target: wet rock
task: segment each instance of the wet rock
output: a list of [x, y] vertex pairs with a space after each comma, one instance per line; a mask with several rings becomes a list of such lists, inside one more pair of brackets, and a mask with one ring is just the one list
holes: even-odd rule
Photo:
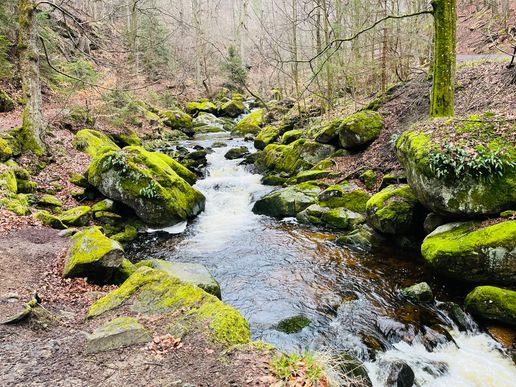
[[91, 227], [75, 234], [71, 239], [72, 244], [66, 256], [63, 272], [63, 277], [86, 277], [94, 282], [107, 283], [111, 280], [113, 275], [122, 263], [124, 252], [122, 246], [117, 242], [108, 238], [101, 232], [99, 227]]
[[373, 385], [369, 377], [367, 370], [361, 361], [350, 355], [346, 353], [342, 353], [337, 357], [333, 359], [343, 375], [346, 377], [346, 382], [350, 382], [345, 384], [348, 386], [353, 387], [368, 387]]
[[409, 300], [413, 302], [420, 303], [425, 303], [432, 302], [434, 298], [432, 290], [429, 285], [425, 281], [420, 283], [416, 284], [401, 290], [401, 295]]
[[247, 322], [236, 309], [224, 304], [220, 300], [197, 287], [187, 283], [181, 282], [178, 278], [171, 276], [164, 272], [146, 267], [141, 267], [128, 278], [120, 287], [94, 303], [87, 313], [87, 318], [90, 319], [109, 314], [121, 313], [122, 307], [124, 315], [132, 317], [139, 316], [152, 317], [153, 322], [160, 326], [165, 327], [179, 320], [188, 325], [190, 330], [200, 330], [214, 340], [228, 346], [249, 343], [250, 339], [249, 327]]
[[341, 246], [345, 246], [359, 251], [365, 252], [369, 252], [373, 251], [378, 244], [378, 236], [372, 228], [365, 224], [356, 227], [350, 232], [340, 236], [336, 239], [336, 243]]
[[354, 212], [342, 207], [333, 208], [323, 207], [318, 204], [311, 205], [303, 211], [297, 214], [296, 218], [300, 223], [317, 225], [342, 230], [346, 230], [352, 228], [357, 225], [365, 222], [365, 217], [358, 213]]
[[190, 263], [172, 262], [156, 259], [140, 261], [136, 266], [137, 267], [145, 266], [165, 272], [168, 274], [178, 278], [182, 281], [197, 286], [220, 299], [221, 299], [221, 290], [219, 284], [205, 266], [198, 264]]
[[316, 202], [318, 194], [325, 188], [324, 185], [312, 182], [308, 182], [292, 186], [276, 189], [256, 202], [253, 208], [253, 212], [257, 214], [267, 215], [280, 218], [294, 216]]
[[383, 233], [392, 235], [409, 233], [413, 234], [418, 232], [421, 228], [424, 217], [424, 210], [415, 197], [408, 185], [393, 186], [395, 185], [386, 188], [370, 198], [366, 205], [367, 217], [368, 223], [377, 230]]
[[168, 226], [193, 217], [204, 209], [205, 197], [191, 186], [187, 180], [194, 183], [196, 176], [192, 172], [168, 156], [159, 153], [149, 152], [139, 147], [127, 147], [120, 151], [105, 152], [93, 159], [88, 171], [88, 181], [104, 195], [109, 198], [123, 203], [132, 208], [143, 221], [151, 225], [160, 226]]
[[269, 173], [262, 177], [261, 182], [263, 185], [274, 186], [281, 186], [287, 182], [288, 178], [287, 176], [282, 176], [281, 174]]
[[245, 146], [240, 146], [242, 147], [233, 148], [228, 151], [225, 155], [224, 157], [229, 160], [233, 160], [242, 158], [246, 157], [250, 153], [248, 148]]
[[413, 387], [415, 379], [415, 375], [413, 371], [410, 366], [403, 362], [395, 362], [388, 365], [389, 369], [386, 386], [399, 387]]
[[134, 345], [146, 343], [152, 340], [151, 335], [137, 319], [132, 317], [118, 317], [111, 321], [94, 330], [92, 334], [88, 335], [85, 351], [86, 354], [92, 354], [122, 348]]
[[499, 283], [514, 284], [516, 280], [516, 221], [510, 220], [495, 224], [484, 226], [479, 222], [453, 223], [441, 226], [425, 238], [421, 247], [422, 255], [431, 266], [442, 273], [456, 279], [479, 283]]
[[276, 328], [277, 330], [288, 334], [292, 334], [300, 332], [300, 331], [311, 323], [310, 319], [302, 315], [298, 315], [281, 321], [278, 324]]
[[439, 309], [442, 309], [446, 311], [448, 316], [457, 327], [459, 331], [468, 332], [475, 332], [478, 328], [477, 324], [474, 321], [469, 314], [465, 313], [459, 305], [455, 303], [451, 302], [439, 303]]
[[516, 291], [490, 286], [480, 286], [475, 288], [472, 292], [468, 294], [465, 300], [465, 309], [474, 315], [485, 319], [497, 321], [511, 325], [516, 327]]
[[222, 148], [227, 147], [227, 144], [225, 142], [217, 141], [212, 144], [212, 148]]
[[423, 226], [425, 233], [428, 234], [432, 233], [434, 230], [446, 223], [445, 219], [439, 215], [434, 213], [429, 213], [426, 217]]
[[215, 115], [206, 113], [202, 113], [197, 117], [193, 120], [193, 124], [194, 130], [196, 134], [205, 133], [213, 133], [224, 132], [228, 126], [228, 122], [224, 119], [218, 118]]

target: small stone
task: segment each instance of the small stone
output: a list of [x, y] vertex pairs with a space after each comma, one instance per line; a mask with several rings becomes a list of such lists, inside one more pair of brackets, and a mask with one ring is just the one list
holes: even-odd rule
[[302, 315], [298, 315], [281, 321], [278, 324], [276, 329], [281, 332], [289, 334], [297, 333], [307, 326], [311, 323], [310, 319]]
[[250, 153], [247, 147], [244, 146], [240, 147], [231, 149], [226, 153], [224, 157], [229, 160], [233, 160], [243, 158], [249, 154]]
[[434, 297], [432, 290], [426, 282], [422, 282], [401, 290], [401, 294], [406, 298], [413, 302], [419, 303], [422, 302], [432, 302]]
[[90, 354], [107, 351], [134, 345], [146, 343], [152, 340], [152, 337], [142, 324], [140, 324], [136, 318], [128, 317], [120, 317], [111, 321], [96, 329], [92, 334], [87, 337], [87, 342], [85, 352], [86, 354]]

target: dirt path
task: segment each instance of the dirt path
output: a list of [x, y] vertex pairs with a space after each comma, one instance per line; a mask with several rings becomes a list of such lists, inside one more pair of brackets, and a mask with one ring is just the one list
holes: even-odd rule
[[140, 386], [245, 386], [267, 386], [276, 380], [269, 375], [270, 351], [262, 352], [251, 346], [246, 346], [229, 352], [197, 335], [187, 336], [181, 348], [160, 354], [143, 345], [92, 355], [83, 354], [87, 334], [95, 328], [94, 323], [84, 321], [85, 311], [93, 301], [112, 288], [93, 286], [82, 280], [63, 280], [60, 275], [64, 255], [69, 244], [68, 238], [62, 237], [55, 230], [30, 227], [0, 236], [0, 319], [28, 300], [36, 290], [42, 300], [41, 307], [37, 307], [31, 318], [21, 323], [10, 325], [0, 325], [0, 386], [119, 386], [123, 385]]

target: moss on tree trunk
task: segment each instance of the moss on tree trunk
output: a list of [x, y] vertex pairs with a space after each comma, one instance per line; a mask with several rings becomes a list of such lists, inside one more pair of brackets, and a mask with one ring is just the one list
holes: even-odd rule
[[36, 19], [36, 12], [34, 4], [32, 0], [19, 0], [18, 5], [18, 15], [19, 29], [18, 40], [19, 64], [25, 107], [22, 117], [22, 126], [19, 134], [23, 137], [19, 139], [23, 149], [33, 151], [36, 155], [41, 155], [45, 153], [46, 149], [44, 138], [44, 124], [42, 112], [42, 102], [39, 57], [37, 45], [38, 33]]
[[446, 117], [454, 115], [455, 93], [456, 46], [456, 24], [457, 20], [456, 11], [456, 0], [433, 0], [432, 5], [434, 9], [435, 26], [434, 49], [433, 84], [431, 100], [430, 115], [434, 117]]

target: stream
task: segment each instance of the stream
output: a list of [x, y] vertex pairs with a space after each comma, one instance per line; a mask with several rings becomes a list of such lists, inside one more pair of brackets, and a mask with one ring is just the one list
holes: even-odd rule
[[[438, 301], [461, 301], [463, 289], [446, 286], [428, 271], [416, 253], [387, 249], [370, 254], [356, 252], [334, 245], [332, 234], [298, 225], [293, 219], [278, 220], [253, 214], [252, 208], [255, 201], [273, 189], [260, 184], [261, 176], [252, 173], [248, 167], [239, 165], [240, 160], [228, 161], [223, 156], [230, 148], [245, 145], [253, 150], [252, 143], [213, 134], [183, 145], [209, 147], [215, 141], [225, 141], [229, 147], [217, 148], [208, 157], [207, 178], [198, 181], [196, 187], [207, 197], [206, 210], [190, 224], [177, 226], [165, 232], [150, 233], [140, 237], [130, 249], [130, 253], [137, 258], [158, 258], [174, 261], [204, 264], [220, 283], [224, 302], [237, 308], [249, 321], [252, 339], [265, 341], [286, 352], [318, 351], [335, 354], [346, 352], [353, 354], [364, 362], [374, 386], [385, 386], [390, 363], [403, 361], [414, 370], [417, 386], [514, 386], [516, 382], [516, 366], [491, 337], [480, 332], [473, 322], [469, 320], [467, 330], [460, 331], [450, 318], [444, 303], [436, 302], [436, 306], [415, 306], [399, 298], [399, 289], [423, 281], [430, 283]], [[311, 324], [298, 333], [288, 334], [276, 330], [278, 322], [294, 316], [305, 316]], [[438, 324], [446, 325], [454, 342], [437, 328]]]

